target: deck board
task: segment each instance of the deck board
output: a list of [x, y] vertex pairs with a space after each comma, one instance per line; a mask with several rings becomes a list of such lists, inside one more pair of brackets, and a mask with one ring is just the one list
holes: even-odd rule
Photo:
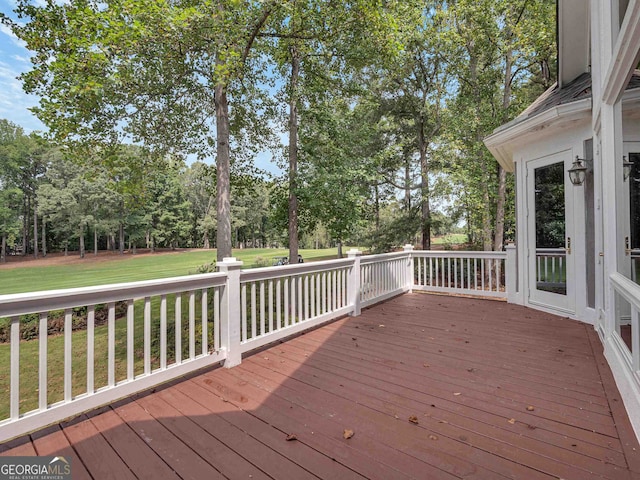
[[[210, 369], [0, 446], [1, 455], [63, 455], [71, 457], [75, 479], [132, 478], [371, 479], [375, 480], [423, 478], [434, 479], [635, 479], [640, 478], [640, 450], [594, 330], [590, 325], [497, 301], [408, 293], [364, 311], [360, 317], [348, 317], [245, 357], [241, 365], [232, 369]], [[345, 428], [356, 431], [352, 439], [342, 437]], [[287, 434], [295, 434], [298, 440], [286, 441]], [[418, 424], [408, 421], [415, 414]]]

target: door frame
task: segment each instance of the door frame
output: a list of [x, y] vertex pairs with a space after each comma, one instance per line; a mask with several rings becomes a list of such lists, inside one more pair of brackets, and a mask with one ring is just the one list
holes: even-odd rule
[[[573, 157], [571, 148], [526, 161], [527, 223], [527, 302], [534, 305], [566, 314], [575, 314], [575, 248], [576, 242], [575, 233], [574, 210], [572, 185], [568, 176], [568, 170], [571, 166]], [[566, 295], [558, 294], [537, 289], [536, 270], [537, 259], [536, 255], [535, 200], [535, 169], [562, 162], [563, 166], [565, 213], [565, 250], [571, 238], [573, 252], [565, 254], [566, 284]]]

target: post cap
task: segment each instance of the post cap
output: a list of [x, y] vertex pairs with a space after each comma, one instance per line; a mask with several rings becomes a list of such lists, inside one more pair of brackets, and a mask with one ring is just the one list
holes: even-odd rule
[[410, 244], [405, 244], [403, 247], [404, 251], [412, 251], [414, 250], [414, 246]]
[[363, 252], [357, 249], [353, 248], [347, 252], [348, 257], [359, 256], [361, 256]]

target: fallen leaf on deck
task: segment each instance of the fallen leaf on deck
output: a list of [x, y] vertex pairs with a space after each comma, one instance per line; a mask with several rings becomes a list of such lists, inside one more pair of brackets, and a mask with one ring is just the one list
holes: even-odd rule
[[414, 424], [419, 424], [417, 416], [413, 415], [409, 417], [408, 421]]
[[455, 396], [459, 396], [462, 394], [460, 392], [456, 392], [452, 394]]
[[297, 440], [297, 436], [294, 434], [288, 434], [286, 437], [286, 441], [293, 441]]
[[380, 328], [384, 328], [386, 326], [384, 324], [380, 324], [379, 326]]
[[526, 409], [528, 411], [533, 411], [536, 409], [532, 406], [527, 406]]
[[508, 423], [513, 424], [517, 423], [515, 422], [517, 421], [513, 418], [512, 418], [508, 420]]
[[349, 429], [345, 429], [343, 433], [343, 438], [345, 439], [349, 439], [353, 437], [354, 435], [354, 431]]
[[438, 436], [434, 435], [435, 434], [430, 434], [429, 437], [429, 439], [434, 440], [438, 440]]
[[431, 366], [427, 363], [425, 363], [424, 362], [423, 367], [429, 367]]

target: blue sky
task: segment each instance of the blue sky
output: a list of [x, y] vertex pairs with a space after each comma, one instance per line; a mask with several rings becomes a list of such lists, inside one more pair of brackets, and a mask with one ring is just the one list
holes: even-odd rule
[[[45, 130], [44, 125], [27, 109], [37, 104], [37, 97], [31, 96], [24, 93], [21, 83], [16, 77], [29, 69], [30, 52], [24, 47], [24, 43], [14, 36], [9, 27], [0, 24], [0, 118], [7, 119], [24, 128], [27, 133], [36, 130]], [[15, 7], [15, 3], [8, 0], [0, 0], [0, 10], [5, 14], [13, 17], [12, 11]]]
[[[35, 131], [46, 131], [46, 127], [40, 122], [36, 116], [29, 111], [29, 107], [37, 105], [38, 98], [32, 95], [28, 95], [23, 91], [21, 82], [16, 77], [30, 69], [30, 52], [25, 47], [23, 42], [13, 35], [9, 27], [0, 24], [0, 118], [8, 120], [22, 127], [28, 133]], [[272, 161], [272, 153], [268, 151], [259, 152], [255, 160], [256, 166], [274, 174], [281, 174], [280, 170]], [[0, 11], [10, 17], [15, 18], [13, 11], [16, 5], [12, 0], [0, 0]], [[37, 4], [41, 0], [36, 0]]]

